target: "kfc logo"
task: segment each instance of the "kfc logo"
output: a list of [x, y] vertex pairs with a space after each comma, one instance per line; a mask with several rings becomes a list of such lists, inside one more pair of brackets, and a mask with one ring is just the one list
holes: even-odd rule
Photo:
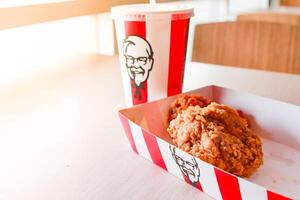
[[153, 56], [153, 51], [151, 46], [148, 41], [140, 37], [131, 35], [126, 38], [123, 42], [123, 51], [124, 55], [125, 63], [129, 77], [134, 83], [134, 87], [138, 88], [137, 89], [136, 92], [138, 96], [139, 99], [141, 99], [141, 95], [140, 90], [143, 89], [143, 82], [144, 82], [148, 79], [150, 72], [152, 69], [154, 61]]
[[169, 146], [170, 150], [174, 159], [176, 163], [179, 167], [182, 173], [185, 177], [187, 179], [188, 179], [193, 186], [197, 187], [200, 181], [200, 168], [199, 170], [198, 164], [194, 157], [191, 158], [193, 159], [187, 160], [183, 159], [183, 157], [185, 157], [182, 152], [176, 152], [176, 149], [170, 145]]

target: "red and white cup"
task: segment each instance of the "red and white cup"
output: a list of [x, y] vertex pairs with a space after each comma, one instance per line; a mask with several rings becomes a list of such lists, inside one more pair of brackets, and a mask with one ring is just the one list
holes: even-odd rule
[[126, 102], [127, 106], [135, 105], [177, 94], [182, 92], [187, 43], [190, 18], [193, 16], [193, 8], [185, 5], [161, 4], [152, 5], [148, 4], [136, 4], [134, 5], [126, 5], [114, 7], [110, 10], [115, 21], [121, 69]]

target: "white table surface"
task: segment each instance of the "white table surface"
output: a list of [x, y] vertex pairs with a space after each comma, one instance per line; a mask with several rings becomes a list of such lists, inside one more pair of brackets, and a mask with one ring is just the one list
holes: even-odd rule
[[[63, 200], [138, 199], [211, 199], [211, 198], [164, 171], [132, 152], [120, 124], [117, 113], [118, 109], [124, 107], [123, 95], [120, 77], [120, 72], [117, 57], [86, 55], [65, 64], [75, 66], [59, 73], [48, 75], [9, 92], [0, 94], [0, 200], [42, 200]], [[196, 63], [188, 63], [186, 69], [185, 90], [212, 84], [243, 90], [300, 105], [300, 76], [241, 69]]]

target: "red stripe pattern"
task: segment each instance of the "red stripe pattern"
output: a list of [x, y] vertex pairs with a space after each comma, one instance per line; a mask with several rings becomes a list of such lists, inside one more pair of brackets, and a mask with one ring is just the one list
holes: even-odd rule
[[[214, 173], [216, 177], [218, 186], [223, 200], [242, 200], [238, 178], [234, 176], [220, 170], [214, 167]], [[141, 128], [146, 147], [148, 149], [151, 159], [155, 164], [168, 171], [163, 157], [159, 146], [157, 140], [156, 136], [153, 135], [146, 131]], [[124, 129], [131, 146], [134, 152], [138, 153], [129, 123], [128, 119], [126, 117], [119, 113], [120, 118]], [[267, 196], [267, 200], [290, 200], [292, 199], [266, 190]], [[183, 175], [185, 182], [192, 185], [202, 191], [203, 191], [203, 187], [202, 187], [201, 183], [197, 183], [197, 185], [191, 183], [189, 179]], [[170, 159], [172, 159], [171, 157], [170, 155]], [[208, 194], [211, 195], [213, 194]]]
[[160, 149], [157, 142], [156, 137], [143, 130], [142, 130], [145, 141], [151, 157], [153, 162], [159, 166], [167, 171], [167, 169], [163, 158], [161, 154]]
[[291, 200], [291, 199], [275, 193], [271, 192], [272, 191], [267, 191], [268, 200]]
[[168, 86], [168, 90], [167, 92], [168, 96], [169, 96], [181, 93], [183, 84], [184, 70], [186, 54], [187, 41], [188, 35], [189, 23], [189, 19], [183, 19], [181, 20], [173, 20], [171, 23], [171, 31], [170, 46], [169, 63]]
[[124, 115], [119, 114], [120, 119], [124, 129], [127, 137], [132, 148], [132, 150], [136, 153], [138, 153], [137, 150], [132, 134], [129, 124], [128, 120], [123, 116]]
[[123, 22], [125, 23], [125, 32], [126, 36], [132, 35], [136, 35], [145, 39], [146, 39], [146, 25], [145, 21], [127, 21]]
[[[130, 82], [131, 88], [132, 100], [133, 105], [135, 105], [147, 102], [148, 98], [148, 94], [147, 90], [148, 86], [147, 85], [147, 81], [141, 83], [141, 87], [136, 87], [134, 81], [131, 80]], [[125, 32], [126, 36], [134, 35], [146, 39], [146, 25], [145, 21], [125, 21]], [[139, 93], [140, 93], [140, 95], [136, 95]]]
[[219, 187], [223, 200], [242, 200], [238, 180], [236, 177], [226, 173], [216, 168], [215, 169], [215, 173], [218, 183]]

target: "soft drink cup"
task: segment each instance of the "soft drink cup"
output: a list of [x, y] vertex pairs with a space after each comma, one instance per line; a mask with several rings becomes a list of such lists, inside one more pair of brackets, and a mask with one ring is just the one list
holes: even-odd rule
[[193, 15], [193, 7], [184, 5], [164, 4], [149, 5], [151, 4], [136, 4], [132, 5], [126, 5], [114, 7], [110, 10], [115, 21], [119, 54], [126, 104], [128, 106], [135, 105], [177, 94], [182, 92], [185, 62], [189, 27], [190, 19]]

